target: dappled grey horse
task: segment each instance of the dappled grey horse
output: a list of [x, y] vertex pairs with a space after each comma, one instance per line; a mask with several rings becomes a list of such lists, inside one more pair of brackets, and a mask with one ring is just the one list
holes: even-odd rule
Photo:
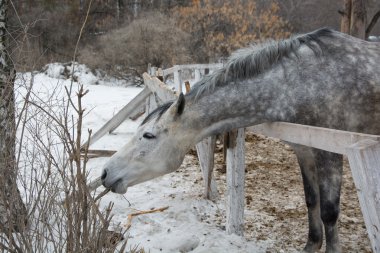
[[[329, 29], [321, 29], [310, 33], [296, 36], [286, 40], [273, 41], [239, 50], [231, 56], [225, 67], [205, 77], [196, 84], [190, 93], [185, 96], [181, 94], [177, 101], [167, 103], [153, 111], [142, 123], [129, 143], [114, 155], [104, 167], [102, 178], [103, 185], [115, 192], [123, 194], [131, 186], [176, 170], [180, 165], [189, 149], [206, 137], [234, 129], [267, 122], [280, 121], [372, 134], [380, 134], [380, 44], [363, 41]], [[302, 172], [309, 222], [308, 240], [304, 252], [314, 252], [321, 247], [323, 239], [323, 228], [326, 236], [326, 252], [340, 252], [337, 224], [342, 176], [342, 155], [302, 146], [293, 145]]]

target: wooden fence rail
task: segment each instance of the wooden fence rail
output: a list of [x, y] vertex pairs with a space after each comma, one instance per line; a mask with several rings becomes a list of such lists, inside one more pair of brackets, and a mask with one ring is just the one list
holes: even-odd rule
[[174, 83], [175, 87], [178, 92], [182, 92], [182, 86], [183, 82], [181, 74], [182, 71], [187, 70], [194, 72], [194, 79], [198, 81], [203, 73], [204, 75], [206, 70], [212, 71], [216, 69], [220, 68], [224, 65], [220, 63], [215, 63], [217, 64], [198, 64], [178, 65], [174, 65], [172, 68], [166, 69], [162, 71], [163, 79], [167, 76], [171, 74], [173, 74]]
[[[98, 131], [93, 134], [90, 140], [89, 145], [93, 144], [94, 143], [106, 134], [111, 132], [113, 131], [130, 116], [136, 112], [145, 102], [147, 97], [149, 96], [151, 92], [148, 88], [144, 88], [140, 93], [125, 106], [115, 115], [103, 126]], [[89, 144], [86, 141], [81, 147], [85, 147]]]

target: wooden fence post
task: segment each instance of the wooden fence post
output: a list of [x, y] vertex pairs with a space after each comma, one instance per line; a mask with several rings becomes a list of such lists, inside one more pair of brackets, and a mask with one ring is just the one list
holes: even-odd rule
[[362, 211], [370, 241], [372, 246], [373, 252], [377, 253], [380, 252], [380, 188], [379, 184], [380, 180], [380, 142], [372, 140], [363, 140], [354, 144], [347, 148], [347, 154], [353, 177], [354, 182], [356, 186]]
[[156, 76], [162, 83], [164, 81], [164, 77], [162, 68], [158, 68], [155, 75], [156, 75]]
[[155, 66], [151, 67], [150, 68], [150, 69], [148, 73], [152, 76], [155, 76], [157, 71], [157, 67], [153, 67]]
[[196, 148], [202, 172], [205, 185], [205, 191], [204, 195], [206, 199], [215, 200], [219, 197], [215, 180], [213, 179], [214, 157], [215, 144], [216, 140], [216, 136], [212, 136], [207, 138], [196, 144]]
[[190, 92], [191, 86], [189, 81], [185, 81], [185, 83], [186, 93]]
[[227, 147], [227, 201], [226, 210], [227, 214], [226, 229], [228, 234], [234, 233], [238, 235], [243, 235], [244, 231], [244, 215], [245, 199], [244, 195], [245, 173], [245, 132], [244, 127], [240, 129], [229, 132]]
[[[145, 114], [148, 115], [154, 110], [161, 104], [159, 99], [156, 93], [152, 91], [152, 94], [148, 97], [146, 101]], [[163, 72], [161, 68], [152, 67], [152, 72], [151, 76], [153, 77], [157, 77], [162, 83], [164, 77], [163, 76]]]
[[199, 81], [201, 78], [201, 74], [200, 69], [195, 69], [194, 76], [195, 82]]
[[176, 88], [178, 88], [178, 90], [177, 90], [180, 94], [182, 91], [182, 82], [180, 74], [180, 72], [179, 68], [175, 68], [177, 69], [175, 70], [173, 76], [174, 74], [174, 83]]
[[[203, 176], [205, 186], [204, 197], [210, 200], [215, 200], [219, 198], [219, 194], [217, 190], [217, 184], [213, 178], [214, 160], [214, 155], [216, 140], [216, 136], [212, 136], [207, 138], [196, 144], [197, 155], [199, 160], [200, 166]], [[186, 93], [190, 92], [191, 88], [190, 82], [186, 81], [185, 85], [186, 89]]]

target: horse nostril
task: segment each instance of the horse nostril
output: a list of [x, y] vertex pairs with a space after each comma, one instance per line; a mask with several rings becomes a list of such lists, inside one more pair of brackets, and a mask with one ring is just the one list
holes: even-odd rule
[[101, 176], [101, 180], [104, 180], [105, 179], [107, 175], [107, 171], [105, 170], [103, 170], [103, 172]]

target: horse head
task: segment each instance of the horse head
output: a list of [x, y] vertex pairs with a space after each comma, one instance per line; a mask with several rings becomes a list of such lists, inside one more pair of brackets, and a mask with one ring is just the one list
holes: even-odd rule
[[184, 110], [185, 102], [183, 94], [181, 94], [177, 101], [168, 103], [158, 108], [149, 115], [142, 123], [133, 137], [123, 148], [113, 155], [105, 165], [101, 177], [103, 185], [114, 192], [124, 194], [128, 187], [174, 171], [180, 166], [190, 146], [185, 143], [189, 141], [181, 119]]

